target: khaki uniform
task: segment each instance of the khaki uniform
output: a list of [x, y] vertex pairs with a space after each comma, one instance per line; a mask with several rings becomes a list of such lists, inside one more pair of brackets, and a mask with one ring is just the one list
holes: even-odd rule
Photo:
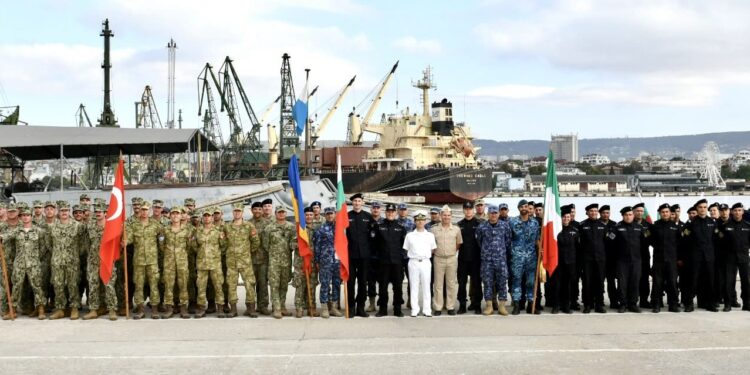
[[233, 304], [238, 302], [237, 288], [239, 275], [241, 276], [245, 285], [246, 295], [245, 303], [256, 303], [256, 292], [255, 288], [256, 284], [252, 261], [253, 255], [258, 253], [260, 248], [260, 239], [257, 231], [255, 227], [252, 223], [243, 221], [241, 224], [227, 223], [223, 227], [227, 243], [226, 258], [228, 292], [228, 302]]
[[172, 305], [175, 301], [174, 297], [175, 285], [178, 292], [178, 297], [177, 304], [182, 305], [187, 304], [189, 300], [188, 285], [189, 257], [194, 256], [194, 249], [191, 242], [195, 240], [194, 228], [190, 224], [181, 226], [177, 231], [170, 227], [165, 228], [164, 233], [164, 241], [162, 244], [163, 264], [162, 277], [165, 287], [165, 291], [164, 300], [166, 305]]
[[222, 286], [224, 279], [221, 267], [221, 250], [225, 244], [224, 236], [222, 231], [215, 227], [210, 228], [201, 228], [196, 231], [197, 253], [196, 260], [198, 297], [197, 305], [207, 306], [206, 289], [209, 276], [210, 277], [215, 293], [216, 298], [215, 302], [220, 305], [224, 304], [224, 296]]
[[[448, 311], [454, 310], [458, 287], [457, 276], [458, 261], [457, 252], [458, 246], [462, 244], [462, 238], [460, 228], [452, 224], [447, 228], [440, 224], [432, 227], [430, 231], [435, 237], [437, 248], [434, 253], [433, 264], [434, 271], [433, 296], [432, 304], [435, 311], [442, 311], [444, 306]], [[443, 301], [443, 287], [446, 283], [446, 301]]]
[[144, 224], [140, 219], [130, 223], [127, 230], [127, 242], [133, 244], [134, 250], [132, 261], [133, 265], [133, 276], [135, 285], [134, 298], [135, 305], [140, 305], [144, 303], [144, 287], [147, 278], [150, 290], [150, 299], [154, 308], [159, 301], [159, 287], [160, 271], [158, 267], [158, 262], [159, 242], [162, 242], [164, 238], [164, 229], [159, 222], [150, 217]]

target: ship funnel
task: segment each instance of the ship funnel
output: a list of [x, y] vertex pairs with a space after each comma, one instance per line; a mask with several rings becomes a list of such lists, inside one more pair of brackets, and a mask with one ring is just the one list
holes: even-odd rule
[[452, 103], [445, 99], [440, 100], [442, 101], [432, 103], [431, 133], [443, 136], [450, 136], [454, 128], [454, 123], [452, 113]]

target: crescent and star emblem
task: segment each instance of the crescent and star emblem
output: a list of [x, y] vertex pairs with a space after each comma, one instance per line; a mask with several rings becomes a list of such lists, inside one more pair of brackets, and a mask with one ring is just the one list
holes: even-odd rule
[[106, 220], [111, 221], [118, 219], [122, 215], [123, 207], [122, 203], [123, 199], [123, 192], [117, 187], [112, 187], [112, 196], [116, 202], [116, 208], [113, 215]]

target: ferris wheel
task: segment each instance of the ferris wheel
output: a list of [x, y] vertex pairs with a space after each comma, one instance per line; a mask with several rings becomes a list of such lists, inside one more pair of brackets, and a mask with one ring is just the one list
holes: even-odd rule
[[719, 158], [719, 147], [715, 142], [711, 141], [706, 143], [700, 153], [699, 158], [704, 162], [700, 177], [707, 180], [708, 185], [713, 188], [722, 189], [726, 188], [726, 184], [720, 173], [721, 161]]

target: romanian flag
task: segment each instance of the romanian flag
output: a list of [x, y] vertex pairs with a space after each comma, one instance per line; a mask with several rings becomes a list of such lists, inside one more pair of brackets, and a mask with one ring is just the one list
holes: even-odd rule
[[337, 209], [334, 232], [334, 245], [336, 257], [339, 259], [341, 267], [340, 272], [341, 278], [344, 282], [348, 281], [349, 275], [349, 265], [348, 242], [346, 235], [346, 230], [349, 224], [348, 210], [344, 193], [341, 165], [341, 156], [337, 148], [337, 202], [336, 209]]
[[116, 170], [114, 184], [112, 188], [110, 200], [106, 218], [105, 226], [100, 245], [100, 278], [105, 285], [109, 283], [112, 273], [115, 261], [119, 259], [120, 255], [121, 240], [123, 233], [125, 220], [124, 201], [125, 203], [123, 174], [124, 172], [124, 161], [120, 159]]
[[308, 274], [311, 270], [312, 252], [310, 248], [310, 240], [307, 235], [305, 218], [304, 214], [299, 169], [297, 156], [293, 155], [290, 161], [289, 169], [288, 173], [290, 186], [292, 190], [291, 200], [294, 211], [296, 225], [299, 256], [303, 257], [304, 263], [304, 271]]
[[558, 265], [558, 250], [557, 237], [562, 229], [560, 205], [559, 204], [559, 194], [555, 168], [554, 155], [550, 149], [548, 156], [546, 176], [543, 224], [542, 232], [543, 266], [551, 276]]

